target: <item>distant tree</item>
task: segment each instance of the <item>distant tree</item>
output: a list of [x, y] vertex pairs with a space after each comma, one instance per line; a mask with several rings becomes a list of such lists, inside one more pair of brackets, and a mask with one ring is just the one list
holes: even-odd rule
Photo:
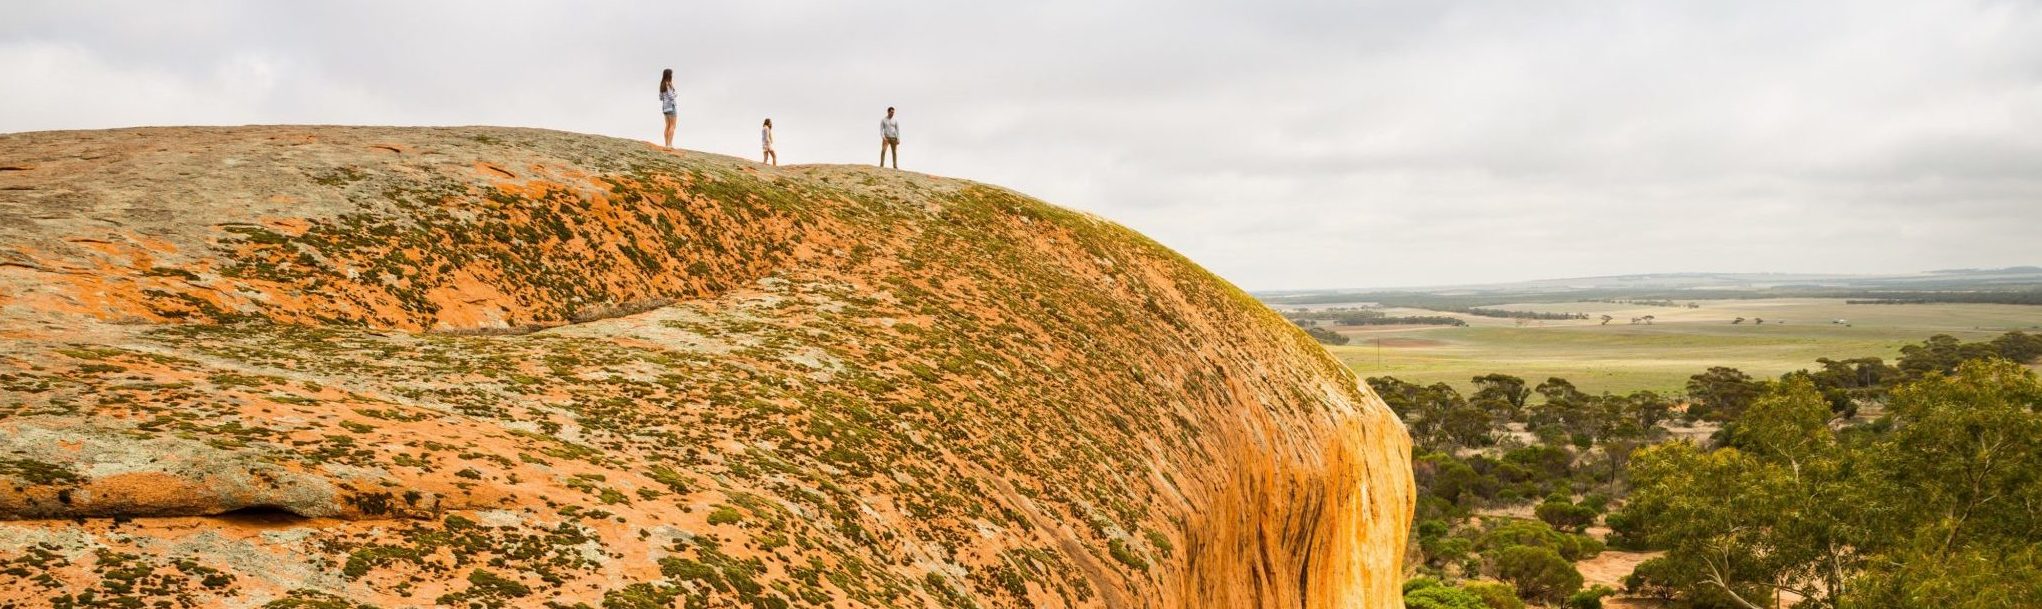
[[1822, 370], [1817, 376], [1818, 387], [1829, 385], [1847, 389], [1864, 389], [1884, 386], [1899, 379], [1900, 375], [1899, 369], [1885, 364], [1880, 357], [1864, 357], [1841, 360], [1834, 360], [1827, 358], [1817, 358], [1817, 363], [1822, 365]]
[[1646, 315], [1641, 318], [1646, 325], [1652, 325], [1657, 316], [1653, 315]]
[[[1625, 590], [1633, 595], [1657, 599], [1667, 604], [1683, 593], [1689, 595], [1692, 601], [1698, 590], [1690, 586], [1696, 577], [1691, 573], [1679, 570], [1677, 566], [1663, 556], [1640, 562], [1624, 580]], [[1723, 603], [1697, 603], [1698, 606], [1711, 607], [1723, 606]]]
[[1514, 546], [1503, 550], [1495, 558], [1495, 569], [1498, 579], [1512, 583], [1524, 598], [1550, 604], [1560, 602], [1581, 588], [1583, 578], [1573, 565], [1547, 547]]
[[1630, 424], [1635, 426], [1642, 436], [1649, 436], [1650, 432], [1671, 416], [1673, 403], [1654, 391], [1642, 390], [1631, 393], [1623, 399], [1623, 414]]
[[1499, 489], [1499, 481], [1476, 470], [1466, 462], [1442, 452], [1431, 452], [1414, 459], [1413, 465], [1414, 477], [1419, 486], [1432, 496], [1436, 496], [1455, 506], [1473, 504], [1476, 500], [1494, 497]]
[[1965, 343], [1950, 335], [1937, 334], [1920, 344], [1902, 346], [1897, 366], [1908, 379], [1918, 379], [1934, 373], [1949, 374], [1960, 364], [1965, 361], [1996, 356], [1997, 352], [1987, 343]]
[[1349, 337], [1317, 326], [1317, 322], [1309, 322], [1313, 325], [1305, 328], [1308, 335], [1318, 342], [1329, 345], [1345, 345], [1350, 341]]
[[1536, 479], [1553, 480], [1562, 480], [1568, 478], [1572, 472], [1573, 456], [1565, 449], [1559, 447], [1534, 445], [1515, 448], [1504, 453], [1503, 459], [1505, 463], [1519, 467], [1528, 472]]
[[1426, 388], [1389, 376], [1367, 378], [1365, 381], [1374, 391], [1400, 418], [1409, 417], [1415, 410], [1418, 400]]
[[1580, 533], [1595, 521], [1597, 514], [1593, 509], [1570, 502], [1563, 498], [1550, 498], [1536, 506], [1534, 512], [1537, 518], [1556, 529]]
[[1551, 312], [1507, 310], [1478, 307], [1460, 307], [1432, 305], [1419, 308], [1498, 318], [1513, 318], [1537, 320], [1557, 320], [1588, 319], [1588, 315], [1584, 313], [1572, 312]]
[[1605, 314], [1601, 315], [1601, 325], [1608, 325], [1614, 318], [1613, 316]]
[[1475, 448], [1488, 446], [1495, 443], [1492, 433], [1492, 415], [1481, 408], [1465, 402], [1460, 403], [1440, 413], [1441, 419], [1439, 431], [1444, 443], [1453, 447]]
[[1646, 431], [1632, 424], [1626, 412], [1628, 397], [1604, 393], [1588, 397], [1581, 408], [1572, 413], [1573, 417], [1568, 423], [1570, 433], [1587, 437], [1591, 441], [1584, 449], [1614, 437], [1642, 437]]
[[1671, 417], [1673, 404], [1667, 399], [1653, 391], [1638, 391], [1625, 396], [1603, 396], [1599, 398], [1599, 425], [1595, 440], [1601, 451], [1591, 459], [1585, 459], [1579, 468], [1597, 472], [1600, 480], [1613, 486], [1618, 484], [1635, 450], [1664, 435], [1659, 425]]
[[1753, 321], [1754, 325], [1763, 325], [1766, 321], [1762, 318], [1754, 318]]
[[1492, 424], [1496, 426], [1501, 426], [1515, 420], [1520, 420], [1524, 418], [1524, 409], [1516, 407], [1506, 400], [1497, 396], [1479, 392], [1470, 398], [1469, 403], [1475, 409], [1486, 413]]
[[1472, 378], [1471, 382], [1478, 388], [1478, 394], [1491, 394], [1504, 399], [1516, 407], [1523, 407], [1532, 391], [1521, 377], [1503, 374], [1493, 373]]
[[2042, 336], [2013, 331], [1988, 342], [1965, 343], [1948, 335], [1935, 335], [1920, 344], [1903, 346], [1897, 365], [1907, 379], [1918, 379], [1932, 373], [1952, 374], [1963, 362], [1992, 358], [2001, 358], [2020, 363], [2032, 363], [2042, 356]]
[[1509, 420], [1521, 419], [1528, 398], [1532, 393], [1532, 389], [1527, 386], [1523, 378], [1503, 374], [1494, 373], [1471, 378], [1472, 383], [1477, 389], [1471, 400], [1476, 401], [1499, 401], [1508, 407]]
[[1636, 451], [1648, 444], [1645, 440], [1634, 437], [1618, 437], [1601, 440], [1597, 445], [1600, 450], [1584, 455], [1577, 465], [1577, 470], [1587, 473], [1594, 473], [1598, 481], [1606, 485], [1613, 490], [1621, 490], [1624, 473]]
[[1493, 444], [1491, 414], [1479, 406], [1473, 406], [1448, 384], [1440, 383], [1422, 387], [1390, 377], [1374, 377], [1367, 381], [1390, 408], [1403, 419], [1415, 445], [1425, 450], [1446, 450], [1458, 447], [1478, 447]]
[[1995, 351], [2005, 358], [2018, 363], [2035, 363], [2038, 359], [2042, 359], [2042, 335], [2033, 335], [2018, 331], [2011, 331], [1995, 339], [1990, 343]]
[[1741, 324], [1747, 319], [1741, 316], [1735, 318], [1731, 323], [1734, 325]]
[[1559, 377], [1549, 377], [1546, 381], [1536, 386], [1533, 391], [1543, 397], [1547, 402], [1560, 401], [1578, 401], [1586, 397], [1571, 382]]
[[1690, 420], [1701, 419], [1724, 421], [1736, 419], [1763, 390], [1764, 385], [1735, 368], [1723, 367], [1712, 367], [1704, 373], [1691, 376], [1686, 386], [1687, 392], [1691, 400], [1687, 416]]
[[1900, 371], [1876, 356], [1843, 360], [1819, 358], [1815, 361], [1822, 366], [1816, 370], [1802, 370], [1791, 374], [1805, 375], [1830, 404], [1832, 411], [1847, 419], [1855, 416], [1860, 402], [1883, 400], [1891, 384], [1902, 378]]
[[1525, 422], [1528, 431], [1539, 432], [1550, 431], [1560, 435], [1559, 441], [1564, 442], [1567, 431], [1567, 423], [1578, 418], [1577, 410], [1583, 408], [1586, 396], [1576, 399], [1564, 396], [1557, 399], [1550, 398], [1529, 408]]
[[[1534, 390], [1546, 398], [1544, 402], [1530, 409], [1525, 420], [1529, 429], [1548, 442], [1566, 441], [1584, 449], [1613, 437], [1643, 438], [1650, 435], [1649, 425], [1636, 425], [1629, 412], [1629, 401], [1635, 396], [1589, 395], [1581, 392], [1565, 379], [1551, 378]], [[1547, 436], [1557, 430], [1562, 433], [1557, 437]], [[1656, 400], [1656, 394], [1647, 393], [1636, 397], [1653, 396]]]

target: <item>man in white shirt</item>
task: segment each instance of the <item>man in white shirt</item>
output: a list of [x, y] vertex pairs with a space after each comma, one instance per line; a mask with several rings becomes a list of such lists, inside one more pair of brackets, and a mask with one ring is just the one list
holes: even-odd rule
[[898, 170], [898, 156], [899, 128], [894, 118], [895, 110], [892, 106], [886, 110], [886, 117], [881, 121], [882, 141], [881, 157], [879, 166], [885, 168], [888, 149], [892, 150], [893, 156], [894, 168]]

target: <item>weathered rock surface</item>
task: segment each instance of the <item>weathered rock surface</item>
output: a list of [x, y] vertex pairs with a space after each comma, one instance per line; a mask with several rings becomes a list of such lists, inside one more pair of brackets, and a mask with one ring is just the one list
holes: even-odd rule
[[1405, 431], [1380, 402], [1295, 328], [1187, 260], [1124, 228], [994, 187], [909, 173], [839, 166], [774, 167], [607, 138], [532, 130], [251, 127], [0, 134], [0, 519], [0, 607], [98, 606], [861, 607], [1396, 607], [1412, 493]]

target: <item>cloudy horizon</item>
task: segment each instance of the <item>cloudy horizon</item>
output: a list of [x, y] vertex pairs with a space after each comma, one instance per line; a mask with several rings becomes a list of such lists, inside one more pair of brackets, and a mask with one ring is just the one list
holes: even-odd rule
[[0, 28], [0, 132], [163, 125], [269, 124], [510, 125], [657, 140], [660, 128], [654, 87], [661, 68], [675, 68], [680, 92], [679, 147], [756, 159], [759, 120], [773, 117], [783, 163], [872, 163], [883, 108], [900, 107], [902, 168], [993, 183], [1110, 218], [1153, 237], [1248, 290], [1439, 285], [1671, 272], [1890, 273], [2042, 264], [2042, 2], [1652, 2], [1379, 1], [922, 3], [761, 2], [690, 6], [661, 3], [273, 3], [223, 0], [207, 2], [17, 2]]

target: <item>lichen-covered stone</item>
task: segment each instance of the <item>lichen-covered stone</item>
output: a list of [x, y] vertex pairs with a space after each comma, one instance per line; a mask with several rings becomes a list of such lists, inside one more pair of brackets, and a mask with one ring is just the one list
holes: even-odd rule
[[1380, 402], [1295, 328], [1182, 257], [1122, 227], [990, 186], [893, 171], [837, 166], [774, 167], [607, 138], [535, 130], [248, 127], [0, 134], [0, 203], [0, 518], [0, 601], [12, 606], [331, 607], [1396, 607], [1412, 493], [1405, 432]]

